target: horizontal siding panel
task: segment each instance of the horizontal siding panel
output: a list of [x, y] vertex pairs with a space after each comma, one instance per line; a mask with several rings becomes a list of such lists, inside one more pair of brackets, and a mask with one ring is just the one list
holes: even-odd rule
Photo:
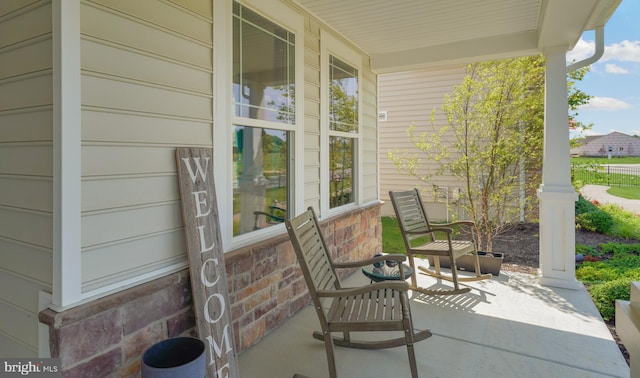
[[213, 131], [211, 122], [203, 122], [191, 120], [184, 120], [171, 118], [149, 117], [140, 115], [84, 110], [82, 114], [82, 136], [85, 141], [143, 143], [179, 145], [198, 145], [211, 146], [213, 142]]
[[305, 150], [304, 154], [304, 158], [305, 166], [308, 167], [319, 167], [320, 163], [320, 157], [319, 159], [320, 154], [319, 151], [307, 150]]
[[213, 16], [212, 3], [214, 3], [210, 0], [167, 0], [176, 4], [197, 14], [209, 20], [211, 20]]
[[40, 0], [4, 0], [0, 2], [0, 17], [26, 7]]
[[[425, 187], [424, 183], [419, 180], [404, 173], [398, 173], [396, 167], [388, 157], [388, 151], [397, 148], [401, 151], [406, 150], [410, 153], [423, 154], [414, 145], [407, 134], [408, 127], [415, 124], [417, 133], [425, 132], [432, 132], [431, 119], [432, 109], [436, 109], [435, 120], [437, 127], [446, 124], [446, 120], [440, 110], [445, 93], [450, 93], [455, 85], [461, 82], [464, 75], [464, 68], [459, 66], [435, 70], [427, 70], [385, 75], [379, 75], [379, 98], [380, 110], [387, 110], [387, 121], [379, 123], [380, 127], [380, 187], [381, 199], [388, 200], [388, 190], [406, 190], [416, 187]], [[443, 186], [457, 187], [455, 178], [448, 176], [435, 176], [430, 179], [430, 183]], [[426, 174], [433, 172], [440, 167], [439, 163], [422, 160], [422, 171]]]
[[82, 216], [82, 244], [84, 248], [140, 236], [176, 229], [182, 227], [181, 202], [175, 202], [143, 207], [125, 209], [118, 211], [91, 213]]
[[83, 252], [82, 258], [83, 276], [82, 274], [83, 291], [113, 283], [164, 267], [187, 260], [184, 236], [184, 231], [180, 229], [174, 231], [104, 247]]
[[28, 76], [19, 80], [10, 80], [0, 81], [0, 111], [25, 108], [52, 104], [52, 95], [53, 91], [52, 76], [50, 72], [36, 76]]
[[[31, 349], [32, 348], [37, 349], [38, 345], [38, 326], [37, 312], [33, 313], [24, 310], [13, 306], [0, 300], [0, 334], [4, 334], [14, 339], [18, 339], [25, 344], [27, 348]], [[0, 281], [2, 278], [2, 274], [0, 274]], [[35, 304], [38, 304], [37, 299]], [[4, 359], [6, 356], [2, 355]]]
[[200, 96], [128, 82], [117, 81], [93, 76], [82, 75], [82, 101], [84, 105], [157, 114], [196, 118], [210, 120], [212, 116], [212, 102], [210, 97]]
[[320, 57], [319, 52], [305, 47], [304, 60], [305, 69], [311, 68], [315, 70], [320, 71]]
[[52, 283], [52, 249], [40, 247], [31, 244], [21, 243], [8, 239], [0, 238], [0, 259], [2, 262], [3, 269], [22, 275], [31, 279], [39, 281], [50, 286]]
[[90, 36], [162, 56], [208, 69], [212, 67], [212, 48], [203, 45], [170, 32], [149, 26], [101, 9], [83, 4], [81, 10], [81, 33]]
[[[319, 103], [320, 101], [320, 88], [315, 84], [305, 82], [304, 89], [304, 91], [305, 99]], [[316, 105], [314, 106], [318, 106], [320, 105]]]
[[53, 207], [52, 203], [53, 183], [51, 177], [41, 177], [19, 176], [15, 175], [7, 176], [0, 175], [0, 205], [45, 212], [53, 212]]
[[17, 209], [8, 207], [0, 207], [0, 237], [28, 243], [45, 248], [52, 248], [53, 232], [53, 222], [51, 213], [42, 213]]
[[305, 135], [304, 141], [305, 143], [304, 148], [305, 146], [305, 151], [319, 151], [320, 149], [320, 138], [319, 134], [315, 134], [307, 133]]
[[0, 51], [0, 60], [3, 64], [0, 64], [0, 80], [7, 78], [37, 71], [52, 69], [52, 42], [50, 38], [45, 38], [34, 43], [23, 45], [18, 48]]
[[[38, 358], [38, 352], [37, 348], [27, 346], [22, 343], [18, 342], [14, 339], [8, 337], [7, 335], [0, 332], [0, 355], [4, 358]], [[0, 322], [5, 322], [9, 324], [11, 320], [1, 319], [0, 318]]]
[[52, 122], [53, 112], [49, 109], [45, 109], [38, 111], [21, 111], [0, 113], [0, 138], [3, 142], [50, 141], [53, 139], [53, 120]]
[[103, 146], [83, 146], [82, 151], [83, 160], [82, 169], [82, 176], [129, 175], [143, 174], [174, 173], [177, 171], [175, 159], [175, 147], [141, 147]]
[[16, 144], [14, 145], [4, 145], [0, 146], [0, 174], [30, 175], [37, 176], [52, 176], [53, 172], [52, 161], [53, 153], [53, 149], [51, 145], [34, 145]]
[[308, 28], [304, 31], [307, 31], [304, 36], [304, 46], [311, 51], [317, 52], [320, 51], [320, 40], [316, 34], [315, 36], [313, 32], [309, 32]]
[[[6, 20], [0, 24], [0, 49], [5, 47], [52, 32], [52, 8], [51, 4], [46, 4], [32, 9], [27, 12]], [[7, 4], [7, 10], [15, 9], [15, 5]], [[29, 28], [24, 26], [29, 24]], [[26, 5], [28, 3], [22, 2]], [[6, 2], [3, 0], [2, 3]]]
[[211, 19], [206, 20], [183, 11], [177, 7], [166, 2], [155, 0], [91, 0], [91, 1], [120, 11], [127, 14], [146, 21], [150, 23], [160, 25], [178, 33], [183, 34], [207, 44], [212, 44], [212, 28]]
[[179, 200], [177, 177], [176, 175], [168, 175], [164, 176], [146, 177], [113, 178], [85, 180], [82, 184], [82, 211], [91, 211], [107, 209], [114, 209], [129, 206], [140, 205]]
[[304, 79], [306, 83], [316, 85], [319, 89], [320, 83], [320, 73], [318, 69], [312, 67], [306, 66], [304, 72]]
[[318, 118], [320, 117], [320, 113], [319, 104], [316, 102], [305, 98], [304, 102], [305, 116], [306, 117], [313, 117]]
[[205, 94], [212, 96], [212, 74], [206, 70], [199, 69], [156, 57], [133, 52], [87, 40], [83, 40], [81, 45], [82, 69], [115, 76], [147, 82]]
[[38, 313], [39, 299], [38, 301], [39, 292], [43, 290], [50, 291], [51, 287], [40, 284], [35, 281], [24, 278], [6, 271], [0, 270], [0, 287], [7, 288], [20, 288], [20, 290], [4, 290], [0, 291], [0, 303], [5, 302], [11, 303], [17, 310], [31, 315], [32, 316]]
[[305, 166], [304, 170], [305, 182], [314, 182], [319, 179], [320, 175], [320, 167], [318, 166], [311, 166], [307, 165], [309, 166]]
[[305, 116], [304, 121], [304, 127], [305, 137], [311, 134], [319, 134], [320, 132], [320, 119], [317, 117], [311, 117]]

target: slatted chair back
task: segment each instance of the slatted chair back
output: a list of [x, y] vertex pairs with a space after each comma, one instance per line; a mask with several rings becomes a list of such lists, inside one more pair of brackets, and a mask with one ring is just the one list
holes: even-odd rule
[[397, 219], [400, 225], [406, 249], [409, 250], [413, 247], [411, 241], [417, 238], [424, 238], [426, 234], [430, 237], [431, 241], [435, 241], [435, 235], [429, 231], [431, 227], [428, 216], [422, 204], [423, 204], [420, 194], [418, 190], [391, 192], [390, 193]]
[[330, 259], [329, 251], [323, 238], [321, 232], [314, 210], [310, 207], [306, 212], [286, 223], [287, 229], [290, 235], [293, 246], [311, 295], [316, 305], [320, 305], [317, 292], [338, 289], [342, 286]]

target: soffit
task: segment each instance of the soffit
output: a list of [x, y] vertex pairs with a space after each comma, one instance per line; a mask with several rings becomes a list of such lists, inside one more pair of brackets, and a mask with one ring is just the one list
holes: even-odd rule
[[621, 0], [290, 0], [298, 4], [335, 30], [343, 37], [371, 56], [373, 69], [377, 72], [388, 72], [443, 65], [542, 53], [545, 47], [563, 45], [570, 49], [579, 39], [583, 31], [605, 24]]

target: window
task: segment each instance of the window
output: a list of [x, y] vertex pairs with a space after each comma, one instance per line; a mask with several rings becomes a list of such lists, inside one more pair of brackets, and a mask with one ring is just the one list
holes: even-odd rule
[[323, 88], [323, 96], [326, 100], [327, 105], [323, 107], [324, 122], [323, 123], [325, 159], [327, 166], [323, 171], [324, 179], [323, 206], [327, 211], [349, 204], [354, 204], [358, 201], [359, 171], [358, 163], [359, 155], [361, 111], [360, 98], [360, 66], [357, 62], [362, 60], [361, 56], [327, 33], [323, 33], [321, 39], [324, 64], [322, 68], [326, 71], [322, 74]]
[[233, 4], [233, 99], [234, 103], [232, 168], [233, 172], [233, 237], [256, 230], [280, 224], [288, 217], [292, 201], [292, 150], [296, 120], [295, 91], [295, 35], [291, 32], [238, 3]]

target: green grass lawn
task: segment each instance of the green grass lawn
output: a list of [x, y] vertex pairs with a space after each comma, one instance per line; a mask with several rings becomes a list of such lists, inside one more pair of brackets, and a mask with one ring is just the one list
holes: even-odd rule
[[628, 199], [640, 200], [640, 187], [632, 186], [615, 186], [606, 191], [611, 195], [623, 198]]
[[608, 159], [607, 157], [602, 158], [584, 157], [572, 157], [571, 160], [572, 163], [588, 163], [593, 162], [599, 164], [640, 164], [640, 157], [612, 157], [612, 159]]
[[381, 217], [382, 225], [382, 249], [384, 253], [399, 254], [404, 254], [406, 253], [401, 233], [396, 219], [391, 217]]

